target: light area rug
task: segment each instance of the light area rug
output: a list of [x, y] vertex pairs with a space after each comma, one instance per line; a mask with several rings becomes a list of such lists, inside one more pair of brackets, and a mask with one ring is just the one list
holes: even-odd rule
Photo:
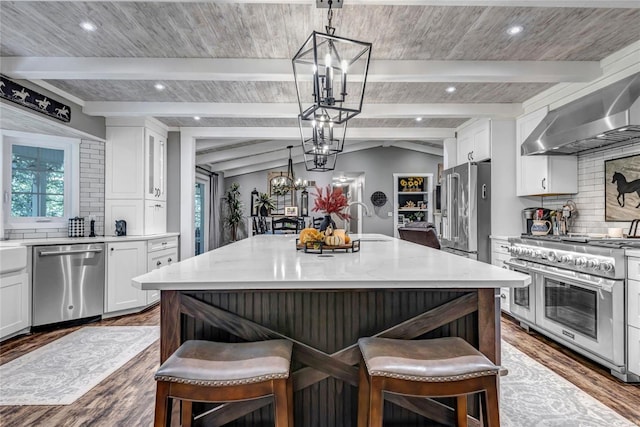
[[104, 327], [84, 327], [5, 364], [0, 366], [0, 405], [67, 405], [72, 403], [106, 378], [159, 338], [159, 326], [106, 326]]
[[502, 366], [508, 369], [509, 373], [500, 379], [501, 395], [501, 427], [632, 427], [636, 425], [578, 388], [574, 385], [507, 343], [502, 340]]

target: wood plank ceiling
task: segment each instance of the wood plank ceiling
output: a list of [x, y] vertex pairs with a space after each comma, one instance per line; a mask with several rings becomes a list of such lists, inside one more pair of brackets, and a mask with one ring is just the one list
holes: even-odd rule
[[[240, 0], [197, 2], [175, 0], [158, 2], [122, 1], [0, 1], [0, 37], [1, 71], [13, 79], [27, 78], [81, 102], [89, 114], [108, 115], [153, 116], [173, 128], [199, 128], [198, 160], [213, 167], [235, 157], [250, 158], [250, 146], [278, 154], [285, 162], [291, 128], [297, 128], [295, 91], [289, 61], [312, 30], [324, 28], [327, 10], [315, 8], [315, 0], [250, 1]], [[631, 1], [605, 2], [586, 0], [580, 4], [593, 7], [520, 7], [506, 7], [496, 1], [468, 1], [473, 5], [439, 6], [427, 1], [346, 1], [343, 8], [335, 11], [336, 35], [373, 42], [372, 65], [363, 114], [349, 125], [361, 137], [389, 128], [387, 144], [440, 153], [442, 136], [474, 116], [518, 115], [520, 103], [558, 83], [593, 80], [600, 72], [597, 61], [640, 39], [640, 3]], [[506, 30], [515, 24], [523, 27], [522, 33], [510, 36]], [[79, 24], [88, 21], [96, 25], [96, 31], [85, 32]], [[548, 0], [527, 2], [533, 6], [549, 6]], [[259, 137], [239, 129], [258, 128]], [[165, 90], [154, 90], [155, 83], [163, 83]], [[444, 90], [453, 84], [457, 90], [451, 94]]]

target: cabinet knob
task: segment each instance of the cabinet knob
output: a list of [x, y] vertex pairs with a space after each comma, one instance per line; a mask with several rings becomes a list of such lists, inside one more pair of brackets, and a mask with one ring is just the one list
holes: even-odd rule
[[162, 264], [161, 261], [157, 261], [156, 265], [159, 266]]
[[114, 250], [113, 246], [111, 249], [110, 247], [110, 251], [114, 251]]
[[503, 299], [506, 299], [506, 294], [503, 293], [499, 296]]
[[172, 258], [168, 258], [168, 262], [171, 263], [172, 262]]

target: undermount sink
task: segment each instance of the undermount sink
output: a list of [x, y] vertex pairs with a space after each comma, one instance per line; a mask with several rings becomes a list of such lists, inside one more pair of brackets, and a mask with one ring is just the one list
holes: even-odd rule
[[0, 274], [10, 273], [11, 272], [20, 270], [25, 268], [27, 263], [27, 248], [24, 246], [4, 246], [0, 248]]

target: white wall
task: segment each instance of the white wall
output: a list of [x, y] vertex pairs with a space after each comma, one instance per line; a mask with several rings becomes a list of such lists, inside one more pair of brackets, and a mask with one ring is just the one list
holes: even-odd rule
[[[393, 212], [393, 173], [414, 172], [433, 173], [436, 177], [438, 163], [442, 163], [442, 157], [394, 147], [377, 147], [377, 148], [342, 154], [338, 158], [336, 171], [345, 171], [364, 172], [365, 176], [364, 193], [364, 203], [368, 206], [372, 216], [363, 218], [363, 233], [379, 233], [393, 236], [393, 218], [387, 214]], [[267, 192], [267, 170], [248, 174], [231, 177], [225, 180], [225, 189], [228, 189], [232, 182], [240, 183], [240, 190], [244, 205], [245, 215], [249, 215], [250, 205], [250, 194], [254, 187], [261, 192]], [[296, 177], [316, 181], [316, 186], [325, 186], [331, 183], [333, 172], [307, 172], [303, 164], [294, 164], [294, 173]], [[388, 201], [386, 205], [375, 210], [369, 199], [374, 191], [382, 191], [387, 195]], [[321, 214], [311, 211], [314, 197], [310, 196], [309, 205], [311, 216], [321, 216]], [[276, 171], [286, 171], [286, 165]]]

